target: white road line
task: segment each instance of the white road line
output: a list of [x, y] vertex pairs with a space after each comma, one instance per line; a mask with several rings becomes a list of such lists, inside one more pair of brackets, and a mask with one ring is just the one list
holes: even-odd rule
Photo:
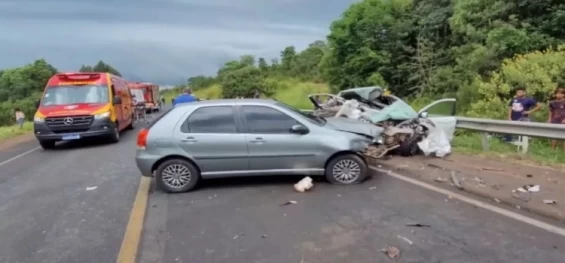
[[393, 177], [404, 181], [427, 189], [442, 194], [447, 195], [464, 202], [490, 211], [522, 222], [565, 237], [565, 228], [561, 228], [517, 213], [486, 203], [465, 196], [457, 193], [434, 186], [391, 171], [378, 168], [371, 166], [370, 169], [381, 172]]
[[41, 148], [41, 147], [38, 146], [38, 147], [32, 149], [20, 154], [2, 162], [0, 162], [0, 166], [2, 166], [10, 162], [22, 157], [35, 151]]

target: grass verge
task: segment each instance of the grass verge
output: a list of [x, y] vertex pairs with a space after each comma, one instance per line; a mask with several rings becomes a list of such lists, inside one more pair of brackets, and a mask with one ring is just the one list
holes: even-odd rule
[[32, 122], [25, 122], [23, 128], [20, 129], [20, 127], [16, 125], [8, 126], [4, 126], [0, 127], [0, 141], [2, 141], [24, 134], [31, 132], [33, 130], [33, 126]]

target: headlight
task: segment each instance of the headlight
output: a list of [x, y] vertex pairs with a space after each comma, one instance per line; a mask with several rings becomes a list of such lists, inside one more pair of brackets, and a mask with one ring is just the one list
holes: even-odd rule
[[97, 114], [93, 117], [96, 119], [99, 119], [106, 118], [110, 116], [110, 112], [105, 112], [103, 113]]
[[34, 122], [44, 122], [45, 119], [41, 117], [35, 116], [34, 117]]

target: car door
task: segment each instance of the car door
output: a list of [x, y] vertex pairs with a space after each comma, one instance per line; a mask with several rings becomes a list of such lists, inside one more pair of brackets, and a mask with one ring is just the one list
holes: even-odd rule
[[422, 116], [422, 113], [427, 113], [427, 118], [431, 120], [436, 126], [438, 128], [442, 129], [448, 137], [450, 141], [453, 139], [457, 121], [455, 116], [456, 110], [456, 98], [447, 98], [435, 101], [427, 106], [421, 109], [418, 113]]
[[244, 134], [239, 132], [233, 107], [231, 106], [203, 106], [191, 112], [175, 135], [175, 137], [179, 142], [180, 146], [186, 154], [194, 158], [202, 173], [202, 177], [209, 177], [217, 175], [228, 175], [232, 173], [236, 174], [239, 171], [249, 170], [247, 142]]
[[316, 153], [317, 147], [313, 147], [310, 133], [304, 135], [291, 133], [292, 126], [296, 124], [302, 124], [294, 118], [272, 107], [264, 106], [242, 105], [239, 110], [246, 126], [245, 135], [248, 144], [250, 169], [257, 171], [266, 171], [266, 174], [273, 173], [307, 173], [319, 167], [315, 167], [316, 161]]
[[[123, 111], [122, 106], [123, 108], [123, 102], [122, 100], [122, 104], [116, 105], [115, 104], [113, 105], [117, 120], [121, 127], [120, 126], [120, 130], [125, 124], [124, 122]], [[113, 104], [113, 101], [117, 94], [115, 85], [113, 83], [110, 87], [111, 97], [111, 101]]]

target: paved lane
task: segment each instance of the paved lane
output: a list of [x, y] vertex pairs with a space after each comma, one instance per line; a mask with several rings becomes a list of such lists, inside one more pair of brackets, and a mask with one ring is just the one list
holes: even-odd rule
[[[389, 262], [380, 250], [389, 245], [398, 247], [401, 251], [401, 262], [562, 262], [565, 257], [565, 238], [525, 224], [418, 187], [382, 174], [361, 185], [347, 187], [333, 186], [319, 181], [312, 192], [300, 194], [293, 191], [292, 185], [296, 180], [273, 179], [223, 180], [210, 182], [204, 187], [195, 192], [185, 194], [169, 195], [156, 191], [151, 194], [141, 249], [140, 262], [188, 262], [241, 263], [258, 262], [273, 263], [304, 262], [312, 263], [345, 262]], [[419, 223], [432, 225], [428, 228], [407, 227], [406, 223]], [[285, 206], [278, 205], [289, 200], [297, 200], [297, 204]], [[377, 186], [377, 190], [369, 190], [373, 186]]]
[[[140, 177], [134, 162], [135, 142], [137, 131], [126, 131], [118, 144], [106, 144], [97, 142], [69, 143], [53, 151], [36, 150], [22, 157], [0, 166], [0, 262], [115, 262], [120, 246]], [[37, 142], [31, 141], [11, 148], [12, 157], [38, 146]], [[11, 158], [6, 149], [0, 158], [6, 160]], [[88, 191], [87, 187], [97, 187]]]

